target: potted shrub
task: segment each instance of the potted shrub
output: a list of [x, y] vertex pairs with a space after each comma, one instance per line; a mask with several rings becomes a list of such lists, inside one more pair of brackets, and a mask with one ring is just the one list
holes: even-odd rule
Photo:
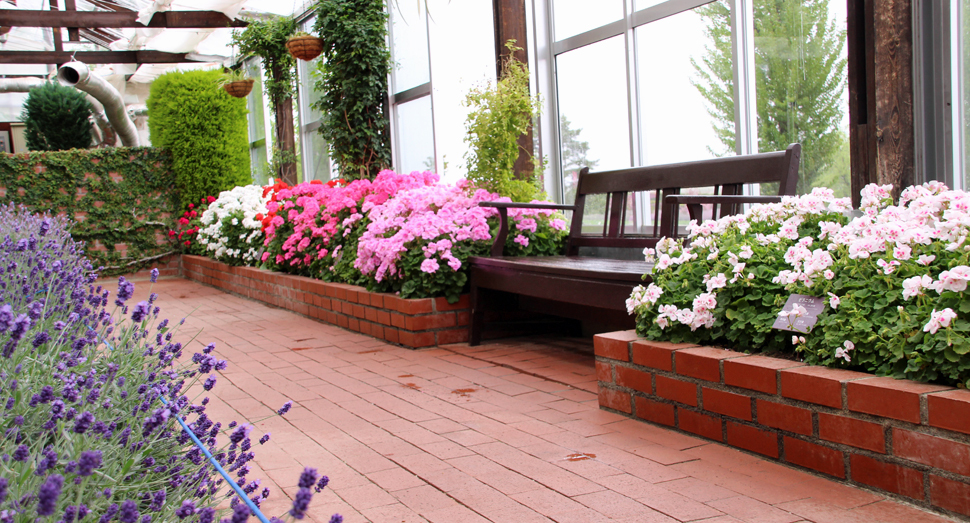
[[290, 54], [298, 59], [308, 61], [312, 60], [321, 54], [323, 50], [323, 43], [320, 38], [304, 32], [297, 32], [286, 41], [286, 47]]
[[220, 86], [230, 95], [234, 97], [241, 98], [245, 97], [252, 91], [254, 80], [247, 75], [242, 69], [237, 69], [226, 72], [220, 82]]

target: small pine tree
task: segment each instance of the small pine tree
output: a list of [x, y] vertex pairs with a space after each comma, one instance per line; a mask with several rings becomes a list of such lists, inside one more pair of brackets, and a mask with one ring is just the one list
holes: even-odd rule
[[30, 90], [22, 112], [22, 118], [26, 127], [25, 131], [26, 143], [29, 150], [50, 151], [89, 148], [92, 142], [92, 124], [90, 118], [92, 114], [92, 107], [83, 93], [75, 89], [52, 82]]

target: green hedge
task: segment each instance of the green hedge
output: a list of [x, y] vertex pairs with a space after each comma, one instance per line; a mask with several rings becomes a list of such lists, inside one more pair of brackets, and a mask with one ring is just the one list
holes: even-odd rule
[[151, 264], [151, 258], [173, 251], [175, 247], [167, 238], [177, 207], [170, 157], [167, 152], [157, 148], [139, 147], [37, 152], [0, 156], [0, 205], [12, 202], [26, 206], [33, 211], [65, 215], [77, 221], [71, 232], [75, 240], [86, 242], [86, 251], [94, 266], [108, 268], [102, 273], [107, 275], [133, 272]]
[[157, 78], [152, 84], [148, 101], [149, 127], [152, 145], [170, 150], [172, 158], [172, 168], [180, 193], [180, 205], [183, 209], [209, 195], [217, 195], [224, 190], [251, 183], [246, 102], [244, 98], [233, 98], [219, 87], [220, 71], [199, 71], [171, 72]]

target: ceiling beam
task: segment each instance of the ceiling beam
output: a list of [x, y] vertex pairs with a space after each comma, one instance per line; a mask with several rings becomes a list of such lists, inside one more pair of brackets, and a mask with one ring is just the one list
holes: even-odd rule
[[35, 51], [0, 51], [0, 64], [62, 64], [75, 60], [92, 64], [155, 63], [189, 63], [202, 61], [187, 58], [187, 54], [145, 50], [143, 51]]
[[245, 27], [249, 24], [243, 20], [234, 20], [217, 11], [178, 11], [156, 12], [147, 27], [137, 21], [138, 13], [133, 11], [119, 12], [93, 11], [59, 11], [2, 9], [0, 13], [0, 26], [25, 27], [112, 28], [171, 28], [204, 29], [232, 27]]

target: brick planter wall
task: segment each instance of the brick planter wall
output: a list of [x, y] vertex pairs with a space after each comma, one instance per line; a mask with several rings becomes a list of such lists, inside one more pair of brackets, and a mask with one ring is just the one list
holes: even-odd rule
[[419, 348], [467, 341], [470, 310], [468, 295], [463, 295], [457, 304], [449, 304], [445, 298], [404, 299], [391, 294], [371, 293], [360, 287], [323, 281], [248, 267], [234, 267], [200, 256], [182, 255], [181, 268], [183, 277], [283, 308], [351, 330], [411, 348]]
[[807, 366], [799, 362], [692, 345], [638, 340], [633, 330], [597, 335], [594, 340], [600, 407], [642, 420], [668, 426], [800, 467], [807, 468], [848, 483], [860, 484], [901, 496], [919, 505], [970, 516], [970, 391], [831, 368]]

